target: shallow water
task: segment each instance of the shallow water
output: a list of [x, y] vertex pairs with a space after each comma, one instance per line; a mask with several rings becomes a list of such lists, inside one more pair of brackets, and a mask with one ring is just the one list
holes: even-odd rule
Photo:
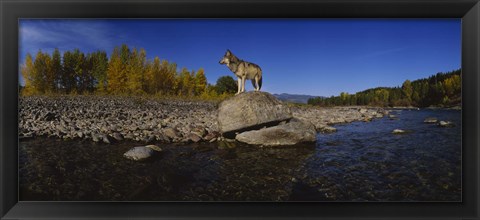
[[[93, 143], [87, 140], [63, 140], [41, 137], [21, 142], [19, 151], [20, 185], [20, 200], [89, 200], [194, 201], [198, 200], [233, 201], [303, 201], [307, 200], [322, 201], [461, 201], [461, 112], [452, 110], [428, 110], [414, 111], [402, 110], [394, 113], [399, 120], [391, 120], [386, 117], [369, 122], [357, 122], [335, 126], [339, 131], [332, 134], [319, 134], [315, 145], [292, 148], [261, 148], [226, 142], [182, 145], [172, 145], [157, 144], [165, 150], [156, 157], [144, 162], [134, 162], [126, 159], [121, 155], [132, 147], [143, 145], [135, 142], [125, 142], [108, 145]], [[454, 122], [456, 126], [444, 128], [422, 122], [427, 116]], [[391, 134], [393, 129], [404, 129], [410, 133], [398, 135]]]
[[[302, 171], [302, 181], [294, 187], [292, 198], [300, 200], [330, 200], [391, 201], [456, 201], [461, 200], [461, 112], [453, 110], [430, 110], [412, 111], [404, 110], [393, 112], [399, 118], [393, 121], [386, 117], [367, 123], [359, 122], [343, 125], [337, 125], [338, 132], [333, 134], [319, 134], [315, 153], [305, 163], [305, 167]], [[456, 126], [446, 128], [431, 124], [422, 123], [426, 117], [435, 117], [441, 120], [454, 122]], [[390, 134], [395, 129], [407, 130], [407, 134]]]

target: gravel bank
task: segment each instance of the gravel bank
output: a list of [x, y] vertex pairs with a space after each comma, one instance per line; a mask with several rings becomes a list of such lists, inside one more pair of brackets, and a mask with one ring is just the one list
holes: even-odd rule
[[310, 122], [313, 124], [318, 132], [330, 132], [334, 130], [329, 126], [331, 125], [343, 123], [349, 123], [355, 121], [361, 121], [368, 122], [376, 118], [381, 118], [389, 114], [389, 111], [382, 108], [374, 107], [362, 107], [358, 106], [344, 107], [303, 107], [295, 106], [291, 108], [293, 116]]
[[[20, 139], [38, 136], [46, 136], [67, 139], [89, 139], [95, 142], [111, 143], [124, 140], [129, 140], [147, 143], [159, 142], [167, 143], [211, 142], [221, 139], [216, 118], [217, 114], [217, 104], [213, 102], [197, 101], [162, 100], [128, 97], [68, 96], [46, 97], [22, 97], [19, 101], [19, 135]], [[389, 112], [380, 108], [346, 107], [323, 108], [317, 107], [301, 107], [295, 106], [291, 108], [294, 117], [306, 120], [312, 123], [318, 132], [330, 132], [334, 131], [330, 125], [355, 121], [368, 121], [385, 115]]]
[[61, 96], [57, 97], [24, 97], [19, 100], [19, 138], [25, 138], [39, 136], [50, 136], [67, 139], [81, 138], [99, 142], [109, 143], [126, 139], [148, 143], [153, 142], [188, 142], [209, 141], [219, 136], [216, 120], [216, 104], [212, 102], [200, 102], [119, 97], [71, 96]]

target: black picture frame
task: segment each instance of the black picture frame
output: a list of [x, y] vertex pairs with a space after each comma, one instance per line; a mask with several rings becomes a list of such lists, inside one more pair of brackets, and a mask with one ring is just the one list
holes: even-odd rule
[[[480, 71], [480, 4], [478, 0], [306, 0], [299, 1], [261, 0], [230, 0], [226, 1], [208, 0], [146, 0], [140, 1], [128, 0], [102, 1], [86, 0], [0, 0], [1, 27], [0, 64], [1, 69], [0, 78], [0, 219], [145, 219], [149, 218], [168, 219], [190, 218], [195, 219], [262, 219], [266, 218], [283, 219], [433, 219], [480, 219], [480, 162], [479, 137]], [[17, 154], [18, 132], [18, 18], [25, 18], [327, 18], [462, 18], [462, 156], [462, 202], [358, 202], [354, 203], [336, 202], [206, 202], [18, 202]]]

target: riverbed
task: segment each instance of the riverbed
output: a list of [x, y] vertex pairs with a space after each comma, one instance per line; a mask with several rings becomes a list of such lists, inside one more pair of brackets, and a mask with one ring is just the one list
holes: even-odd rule
[[[131, 161], [122, 156], [132, 147], [143, 145], [137, 141], [129, 140], [108, 144], [100, 142], [96, 143], [88, 139], [63, 139], [56, 137], [38, 136], [20, 141], [19, 152], [20, 200], [27, 201], [59, 200], [68, 201], [186, 201], [461, 201], [461, 110], [394, 110], [390, 113], [397, 117], [379, 117], [372, 120], [338, 124], [333, 125], [338, 131], [334, 133], [318, 133], [316, 144], [295, 147], [263, 148], [245, 145], [232, 141], [224, 141], [192, 143], [157, 143], [163, 150], [160, 154], [144, 162]], [[435, 117], [441, 120], [453, 122], [453, 127], [442, 127], [422, 122], [428, 117]], [[402, 134], [392, 134], [393, 129], [402, 129], [408, 132]]]

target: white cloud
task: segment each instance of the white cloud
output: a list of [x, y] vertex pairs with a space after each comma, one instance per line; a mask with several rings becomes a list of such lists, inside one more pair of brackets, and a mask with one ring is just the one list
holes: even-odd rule
[[94, 50], [108, 50], [112, 48], [115, 42], [119, 39], [112, 31], [113, 28], [108, 24], [104, 22], [96, 20], [26, 20], [20, 22], [19, 36], [20, 38], [20, 47], [23, 53], [35, 53], [40, 49], [43, 51], [47, 51], [52, 48], [58, 48], [61, 50], [70, 50], [74, 48], [78, 48], [82, 50], [86, 48]]

